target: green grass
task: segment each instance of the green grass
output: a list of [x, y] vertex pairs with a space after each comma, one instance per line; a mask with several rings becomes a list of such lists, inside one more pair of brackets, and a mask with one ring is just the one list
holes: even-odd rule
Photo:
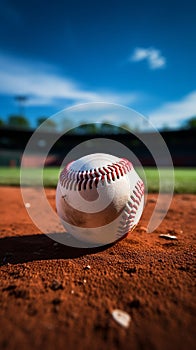
[[[42, 185], [42, 178], [45, 187], [56, 187], [58, 179], [59, 172], [59, 168], [45, 168], [42, 175], [42, 169], [27, 169], [29, 168], [23, 170], [23, 184], [28, 185]], [[175, 193], [196, 193], [196, 168], [175, 168]], [[20, 168], [16, 168], [0, 167], [0, 185], [11, 185], [16, 186], [20, 185]], [[155, 168], [144, 168], [146, 178], [147, 182], [148, 192], [158, 192], [159, 188], [159, 181], [158, 170]], [[160, 170], [163, 178], [163, 190], [167, 191], [171, 183], [171, 173], [170, 169], [163, 168]], [[142, 172], [138, 171], [141, 175], [143, 178]]]
[[[52, 167], [50, 168], [45, 168], [43, 172], [42, 173], [42, 169], [36, 168], [27, 168], [22, 170], [22, 184], [27, 185], [42, 185], [42, 181], [43, 179], [44, 186], [49, 187], [57, 187], [56, 186], [58, 179], [59, 172], [59, 168], [56, 168]], [[4, 167], [0, 167], [0, 185], [20, 186], [20, 168], [18, 167], [14, 168]]]
[[[196, 168], [176, 168], [174, 171], [174, 192], [177, 193], [196, 193]], [[158, 192], [159, 186], [159, 179], [158, 170], [155, 168], [146, 168], [144, 169], [148, 187], [148, 192]], [[161, 175], [161, 179], [163, 176], [163, 189], [166, 193], [171, 183], [172, 177], [172, 173], [170, 169], [168, 169], [162, 168], [161, 170], [160, 168]]]

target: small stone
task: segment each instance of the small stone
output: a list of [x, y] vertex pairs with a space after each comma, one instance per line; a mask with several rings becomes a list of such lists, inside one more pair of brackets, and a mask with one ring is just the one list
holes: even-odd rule
[[28, 208], [32, 207], [31, 206], [31, 204], [27, 202], [26, 204], [25, 202], [25, 207]]
[[71, 290], [71, 294], [74, 294], [74, 290]]
[[160, 234], [159, 237], [167, 240], [177, 240], [177, 236], [168, 234]]
[[90, 265], [86, 265], [88, 266], [84, 266], [86, 267], [83, 269], [88, 270], [91, 268]]
[[115, 321], [123, 327], [126, 328], [128, 328], [130, 323], [131, 319], [130, 315], [124, 311], [117, 309], [116, 309], [112, 311], [112, 316]]
[[83, 283], [86, 284], [87, 280], [85, 279], [84, 278]]

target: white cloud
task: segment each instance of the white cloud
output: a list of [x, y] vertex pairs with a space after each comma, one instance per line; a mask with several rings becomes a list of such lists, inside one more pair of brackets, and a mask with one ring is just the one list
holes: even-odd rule
[[161, 107], [149, 113], [148, 113], [150, 120], [152, 123], [156, 128], [160, 128], [166, 126], [173, 128], [179, 127], [184, 121], [193, 116], [196, 115], [196, 91], [192, 91], [192, 92], [185, 96], [180, 100], [171, 102], [164, 103]]
[[114, 103], [124, 105], [129, 105], [134, 103], [139, 100], [142, 96], [142, 94], [137, 92], [123, 93], [112, 92], [106, 91], [102, 91], [96, 96], [98, 97], [97, 101], [100, 101], [110, 103]]
[[154, 48], [135, 48], [134, 52], [130, 59], [133, 62], [137, 62], [145, 60], [147, 60], [150, 69], [154, 69], [153, 70], [162, 68], [166, 66], [166, 58], [161, 54], [160, 50], [158, 50]]
[[58, 100], [65, 101], [67, 100], [75, 103], [90, 102], [97, 102], [97, 101], [123, 104], [127, 105], [134, 102], [139, 99], [139, 94], [133, 92], [127, 93], [120, 93], [108, 91], [104, 91], [98, 92], [85, 89], [79, 84], [72, 79], [63, 76], [52, 66], [38, 62], [25, 61], [20, 59], [13, 58], [0, 53], [0, 94], [9, 95], [24, 95], [28, 96], [27, 104], [36, 106], [41, 105], [56, 105]]

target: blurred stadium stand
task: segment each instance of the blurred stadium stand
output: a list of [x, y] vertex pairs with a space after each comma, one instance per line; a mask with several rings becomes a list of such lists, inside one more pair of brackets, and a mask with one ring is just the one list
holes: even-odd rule
[[[46, 166], [59, 166], [68, 152], [74, 147], [82, 142], [86, 141], [93, 138], [98, 138], [102, 137], [115, 140], [123, 144], [133, 152], [140, 161], [143, 166], [154, 166], [155, 164], [152, 156], [146, 147], [137, 137], [130, 133], [124, 134], [88, 134], [80, 135], [66, 134], [59, 138], [57, 142], [53, 146], [49, 153], [45, 163]], [[196, 129], [189, 129], [191, 130], [168, 131], [160, 132], [165, 141], [173, 159], [174, 166], [184, 167], [182, 166], [192, 167], [196, 166]], [[22, 157], [25, 147], [34, 131], [33, 130], [13, 129], [2, 127], [0, 129], [0, 166], [20, 166]], [[28, 167], [40, 166], [45, 148], [51, 137], [51, 132], [43, 132], [39, 133], [38, 148], [36, 144], [35, 150], [32, 149], [32, 154], [27, 157], [24, 161], [24, 164]], [[153, 141], [154, 134], [147, 133], [142, 136], [150, 137]], [[166, 166], [168, 164], [162, 164]]]

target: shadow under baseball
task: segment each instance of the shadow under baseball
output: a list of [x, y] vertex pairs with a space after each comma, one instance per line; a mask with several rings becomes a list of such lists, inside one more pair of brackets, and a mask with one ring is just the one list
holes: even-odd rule
[[0, 266], [8, 264], [6, 263], [15, 264], [36, 261], [58, 259], [72, 259], [80, 257], [85, 255], [94, 254], [105, 250], [112, 246], [113, 244], [92, 248], [77, 248], [58, 243], [56, 243], [51, 237], [57, 235], [50, 233], [50, 239], [47, 235], [43, 234], [30, 235], [5, 237], [0, 239]]

